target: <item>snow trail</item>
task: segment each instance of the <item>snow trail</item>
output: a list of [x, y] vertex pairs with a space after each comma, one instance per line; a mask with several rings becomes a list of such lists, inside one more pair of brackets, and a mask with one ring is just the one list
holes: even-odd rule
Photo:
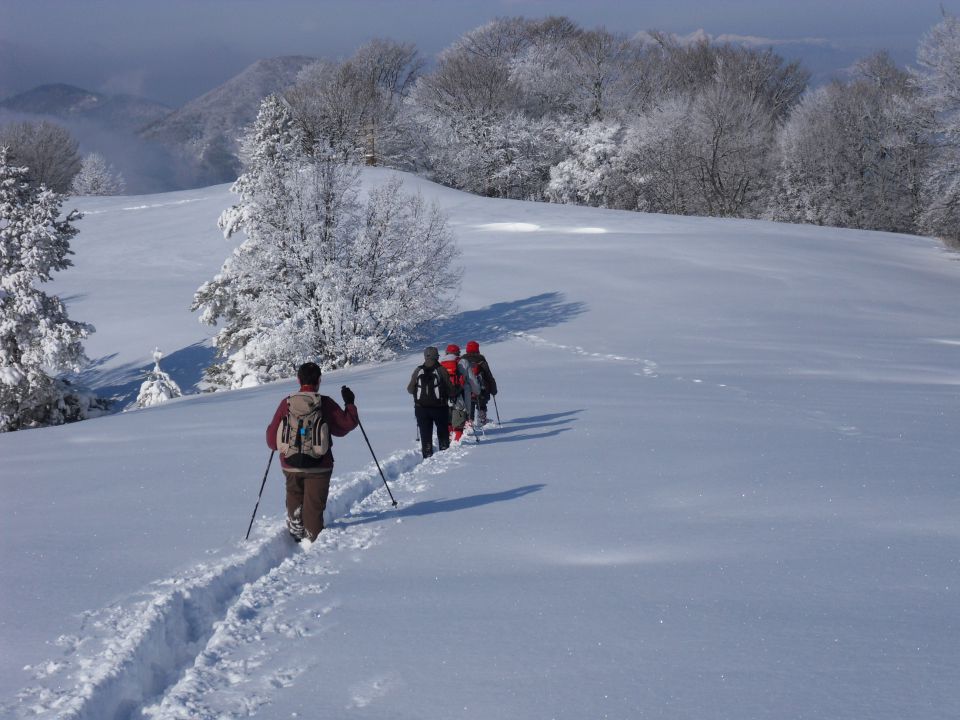
[[[335, 478], [324, 519], [327, 527], [315, 543], [293, 544], [281, 519], [261, 519], [256, 523], [250, 541], [221, 562], [197, 564], [177, 577], [159, 581], [141, 599], [87, 614], [80, 638], [60, 638], [58, 644], [65, 648], [65, 659], [48, 661], [33, 670], [40, 685], [20, 691], [16, 706], [4, 709], [4, 716], [82, 720], [126, 720], [134, 718], [222, 718], [224, 709], [207, 707], [206, 700], [210, 696], [236, 713], [248, 714], [267, 702], [273, 692], [292, 683], [301, 669], [283, 667], [264, 676], [261, 666], [279, 651], [283, 639], [307, 637], [318, 631], [314, 623], [284, 621], [286, 606], [306, 594], [323, 594], [329, 577], [339, 572], [326, 558], [343, 550], [363, 550], [374, 544], [380, 531], [376, 524], [349, 525], [338, 522], [356, 511], [388, 510], [391, 506], [374, 463], [360, 471]], [[409, 494], [427, 488], [426, 476], [446, 472], [468, 452], [469, 444], [454, 444], [449, 451], [425, 461], [415, 449], [397, 451], [380, 463], [387, 480]], [[238, 652], [257, 640], [257, 651], [238, 657]], [[269, 636], [277, 642], [263, 642]]]

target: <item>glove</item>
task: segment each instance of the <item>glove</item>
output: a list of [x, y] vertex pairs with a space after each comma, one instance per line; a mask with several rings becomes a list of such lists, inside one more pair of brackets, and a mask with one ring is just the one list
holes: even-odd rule
[[498, 390], [494, 389], [489, 393], [493, 396], [495, 396], [497, 395], [497, 391]]
[[350, 405], [355, 404], [355, 395], [353, 391], [345, 385], [341, 389], [341, 393], [343, 400], [346, 405]]

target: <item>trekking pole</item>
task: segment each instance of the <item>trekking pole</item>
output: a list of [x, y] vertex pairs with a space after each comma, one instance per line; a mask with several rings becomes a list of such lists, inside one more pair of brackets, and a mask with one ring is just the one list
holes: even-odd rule
[[380, 474], [394, 507], [398, 505], [397, 501], [394, 498], [381, 468], [365, 431], [358, 417], [357, 421], [366, 442]]
[[492, 398], [494, 402], [497, 419], [498, 426], [502, 424], [500, 419], [499, 412], [496, 400], [496, 396], [492, 394]]
[[245, 540], [248, 540], [252, 526], [262, 495], [269, 470], [271, 465], [275, 450], [272, 450], [268, 462], [256, 503], [245, 538]]

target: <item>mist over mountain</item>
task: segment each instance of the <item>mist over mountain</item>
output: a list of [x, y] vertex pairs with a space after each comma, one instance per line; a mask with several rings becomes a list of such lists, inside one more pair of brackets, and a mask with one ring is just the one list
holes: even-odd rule
[[125, 176], [129, 193], [159, 192], [233, 181], [239, 172], [238, 139], [246, 125], [255, 119], [260, 102], [266, 95], [281, 91], [293, 83], [298, 72], [315, 59], [303, 55], [259, 60], [231, 79], [178, 109], [174, 109], [153, 100], [126, 95], [108, 95], [65, 84], [43, 85], [0, 101], [0, 123], [49, 119], [67, 127], [79, 141], [82, 153], [99, 152]]
[[289, 56], [259, 60], [225, 83], [190, 102], [141, 131], [140, 136], [170, 149], [180, 162], [177, 172], [181, 186], [206, 185], [234, 180], [239, 172], [238, 141], [244, 127], [255, 120], [261, 100], [269, 94], [281, 91], [293, 83], [301, 69], [316, 59], [304, 56]]
[[40, 86], [0, 101], [0, 108], [17, 113], [41, 115], [67, 120], [76, 119], [89, 120], [109, 128], [134, 132], [170, 114], [173, 109], [156, 101], [127, 95], [110, 95], [91, 91], [70, 85], [57, 83]]

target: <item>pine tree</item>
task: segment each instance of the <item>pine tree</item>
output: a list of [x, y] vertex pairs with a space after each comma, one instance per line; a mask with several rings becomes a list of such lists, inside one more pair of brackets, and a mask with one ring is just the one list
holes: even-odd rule
[[153, 369], [148, 373], [147, 378], [141, 385], [134, 407], [143, 408], [159, 404], [182, 395], [181, 389], [173, 379], [165, 372], [161, 370], [159, 363], [163, 355], [157, 347], [152, 354], [155, 363]]
[[42, 292], [36, 285], [51, 280], [52, 273], [71, 266], [69, 240], [78, 232], [72, 224], [82, 216], [74, 211], [61, 218], [62, 195], [28, 182], [29, 169], [10, 165], [6, 148], [0, 147], [0, 432], [61, 423], [84, 416], [90, 398], [80, 401], [67, 385], [51, 374], [68, 370], [77, 371], [86, 361], [81, 342], [93, 330], [92, 326], [70, 320], [64, 305], [58, 297]]

